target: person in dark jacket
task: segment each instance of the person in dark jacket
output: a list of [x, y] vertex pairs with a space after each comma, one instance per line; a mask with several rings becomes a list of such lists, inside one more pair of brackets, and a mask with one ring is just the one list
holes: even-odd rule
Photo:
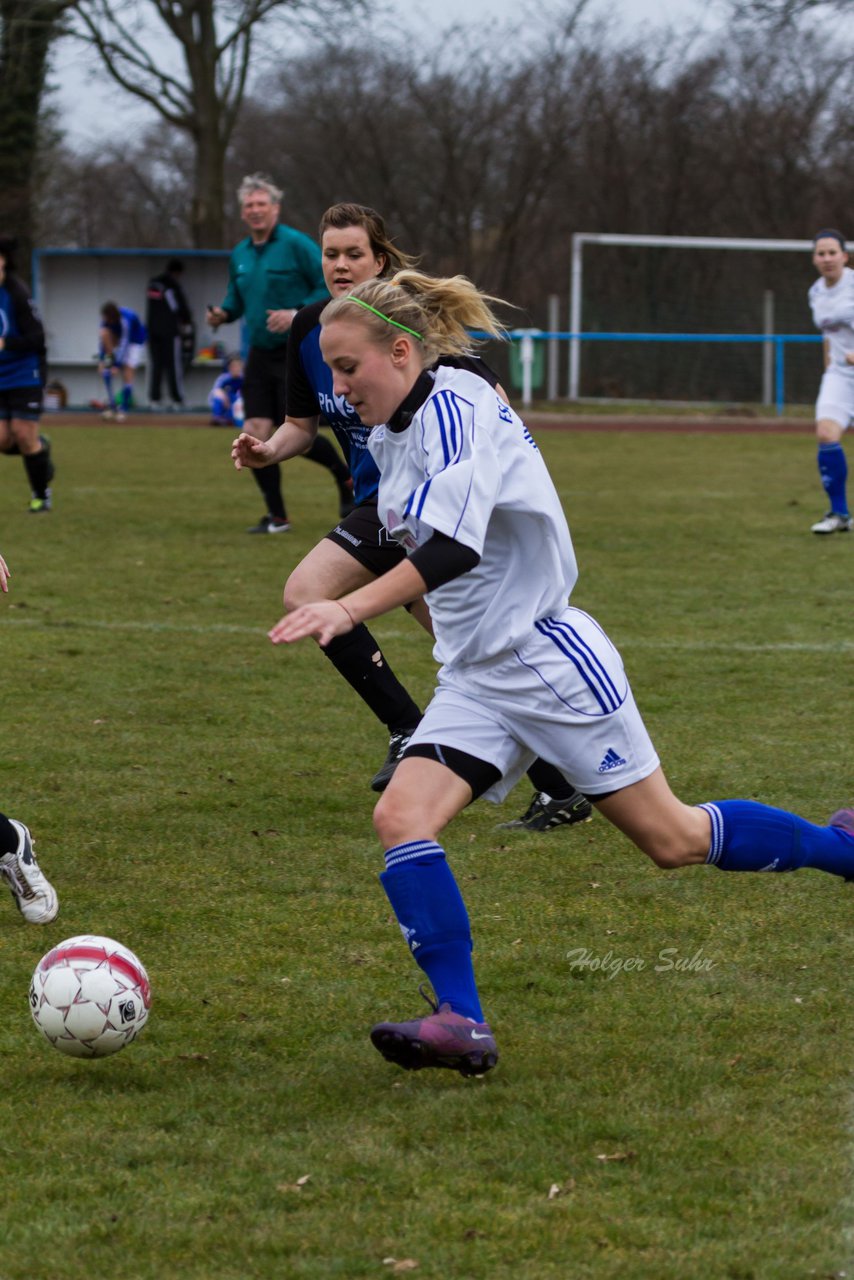
[[193, 330], [192, 315], [180, 281], [184, 266], [179, 259], [171, 259], [163, 272], [150, 280], [146, 292], [147, 302], [146, 323], [151, 361], [149, 395], [151, 410], [160, 410], [162, 381], [165, 373], [174, 410], [184, 408], [184, 343]]
[[46, 368], [46, 354], [44, 328], [25, 284], [15, 273], [15, 240], [0, 236], [0, 453], [22, 455], [32, 493], [29, 510], [34, 514], [48, 513], [51, 507], [50, 482], [54, 473], [49, 443], [39, 432]]

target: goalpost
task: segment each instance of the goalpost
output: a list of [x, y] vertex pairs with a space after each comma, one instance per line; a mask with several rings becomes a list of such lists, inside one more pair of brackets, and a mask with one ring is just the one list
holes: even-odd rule
[[[573, 235], [571, 265], [569, 335], [570, 344], [568, 398], [576, 401], [579, 397], [581, 362], [581, 347], [584, 335], [582, 321], [583, 248], [586, 244], [632, 246], [644, 248], [678, 248], [732, 250], [810, 252], [813, 246], [812, 240], [795, 240], [663, 235], [635, 235], [616, 233], [592, 233], [580, 232]], [[773, 317], [770, 306], [766, 306], [764, 330], [770, 340], [763, 344], [763, 382], [766, 389], [771, 385], [773, 359]], [[704, 334], [690, 335], [694, 340], [701, 340]]]

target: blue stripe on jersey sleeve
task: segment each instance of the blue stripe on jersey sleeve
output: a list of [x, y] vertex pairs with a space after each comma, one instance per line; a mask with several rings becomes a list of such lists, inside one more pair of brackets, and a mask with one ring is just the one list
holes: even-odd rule
[[446, 467], [458, 461], [461, 455], [463, 444], [462, 415], [458, 397], [448, 390], [441, 390], [432, 397], [431, 404], [434, 409], [439, 429]]
[[[431, 525], [430, 515], [424, 515], [433, 482], [440, 476], [457, 468], [450, 483], [441, 485], [441, 500], [444, 505], [443, 515], [448, 518], [441, 520], [442, 531], [451, 537], [457, 537], [465, 518], [475, 481], [473, 457], [465, 457], [466, 433], [466, 411], [474, 410], [471, 401], [454, 393], [451, 389], [441, 389], [431, 396], [421, 420], [421, 446], [426, 458], [431, 458], [430, 440], [435, 457], [433, 473], [412, 492], [404, 508], [404, 517], [413, 515]], [[432, 419], [426, 416], [432, 408]], [[455, 519], [452, 508], [456, 509]], [[456, 504], [451, 501], [456, 496]]]

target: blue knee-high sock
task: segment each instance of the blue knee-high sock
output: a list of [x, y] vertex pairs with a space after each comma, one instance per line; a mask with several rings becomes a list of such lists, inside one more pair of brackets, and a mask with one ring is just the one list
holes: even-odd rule
[[854, 877], [854, 835], [839, 827], [820, 827], [786, 811], [743, 800], [727, 800], [698, 806], [709, 813], [712, 824], [712, 837], [707, 862], [724, 870], [737, 871], [791, 871], [803, 867], [818, 869], [847, 878]]
[[831, 511], [835, 514], [845, 516], [849, 514], [847, 505], [846, 486], [848, 469], [845, 451], [841, 443], [821, 443], [818, 448], [818, 467], [821, 481], [830, 501]]
[[379, 877], [397, 918], [404, 937], [416, 962], [428, 976], [440, 1005], [448, 1003], [455, 1012], [482, 1022], [483, 1016], [476, 985], [471, 956], [472, 942], [468, 915], [461, 895], [442, 848], [434, 842], [423, 840], [397, 845], [386, 851], [386, 871]]
[[113, 396], [112, 379], [112, 369], [105, 369], [102, 374], [102, 379], [105, 387], [107, 398], [108, 407], [115, 408]]
[[132, 400], [132, 388], [129, 384], [124, 384], [120, 394], [120, 406], [123, 411], [127, 411], [130, 409]]

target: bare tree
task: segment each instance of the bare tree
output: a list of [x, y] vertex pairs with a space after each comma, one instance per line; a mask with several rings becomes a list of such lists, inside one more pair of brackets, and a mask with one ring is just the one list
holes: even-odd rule
[[[263, 22], [286, 12], [303, 23], [302, 34], [324, 16], [363, 9], [367, 0], [134, 0], [118, 5], [112, 0], [74, 0], [79, 35], [94, 45], [107, 71], [122, 88], [155, 109], [166, 123], [190, 137], [193, 148], [193, 186], [191, 222], [196, 247], [223, 247], [224, 228], [224, 159], [247, 87], [255, 39]], [[158, 34], [149, 41], [140, 33], [152, 19], [159, 24]]]
[[0, 0], [0, 183], [0, 226], [5, 234], [15, 234], [19, 241], [22, 264], [28, 259], [31, 242], [34, 178], [39, 135], [39, 118], [47, 71], [50, 46], [59, 33], [63, 14], [74, 0]]
[[190, 140], [182, 136], [176, 140], [168, 126], [159, 123], [145, 132], [139, 143], [130, 148], [118, 141], [101, 144], [90, 153], [74, 150], [59, 141], [49, 148], [40, 167], [37, 231], [40, 244], [84, 248], [111, 247], [167, 248], [180, 249], [192, 243], [183, 177], [192, 163]]
[[[380, 209], [403, 249], [421, 254], [426, 270], [463, 273], [519, 306], [510, 323], [547, 324], [546, 297], [567, 294], [571, 235], [577, 231], [804, 239], [820, 226], [847, 226], [854, 199], [854, 63], [837, 44], [804, 26], [782, 31], [742, 29], [738, 40], [664, 42], [655, 38], [616, 44], [592, 26], [566, 42], [492, 43], [489, 33], [448, 36], [438, 53], [407, 42], [314, 47], [246, 98], [226, 159], [227, 183], [270, 163], [271, 139], [275, 139], [275, 171], [286, 191], [286, 220], [312, 234], [324, 208], [337, 200], [357, 200]], [[774, 290], [780, 331], [798, 332], [808, 323], [804, 299], [812, 274], [808, 256], [599, 247], [585, 256], [585, 328], [609, 331], [754, 333], [760, 324], [764, 291]], [[43, 204], [61, 243], [179, 245], [187, 230], [183, 175], [191, 163], [190, 137], [163, 123], [132, 147], [74, 157], [61, 151]], [[738, 400], [756, 393], [756, 348], [710, 350], [702, 344], [597, 344], [585, 348], [584, 373], [587, 394], [687, 395]], [[800, 378], [801, 350], [787, 354], [787, 380]], [[803, 348], [804, 387], [814, 384], [813, 351]]]
[[851, 0], [730, 0], [730, 8], [737, 20], [753, 22], [779, 29], [789, 28], [805, 16], [818, 11], [836, 12], [850, 17], [854, 8]]
[[464, 271], [498, 294], [525, 283], [512, 297], [526, 307], [533, 302], [546, 269], [525, 273], [543, 246], [537, 232], [555, 211], [545, 212], [559, 175], [567, 169], [583, 118], [586, 81], [583, 61], [567, 49], [551, 58], [538, 49], [523, 56], [506, 45], [473, 51], [470, 34], [458, 31], [450, 34], [438, 52], [390, 42], [368, 49], [338, 45], [310, 53], [299, 63], [297, 75], [271, 77], [262, 98], [249, 103], [235, 138], [235, 153], [247, 168], [264, 155], [265, 138], [286, 138], [277, 172], [285, 185], [288, 213], [300, 225], [337, 200], [358, 200], [378, 207], [400, 235], [403, 248], [423, 253], [425, 266], [437, 271]]

